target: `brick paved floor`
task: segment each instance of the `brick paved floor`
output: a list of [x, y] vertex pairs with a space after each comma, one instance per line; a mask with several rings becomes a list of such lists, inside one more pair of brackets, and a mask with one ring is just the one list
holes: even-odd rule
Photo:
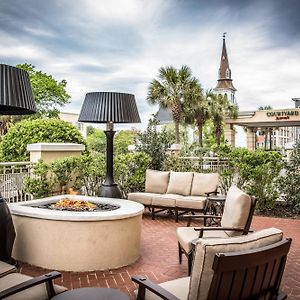
[[[165, 216], [159, 217], [153, 221], [145, 214], [143, 218], [141, 256], [137, 262], [130, 266], [114, 270], [86, 272], [62, 272], [62, 277], [55, 282], [65, 286], [70, 289], [92, 286], [116, 288], [130, 295], [130, 299], [134, 299], [133, 290], [136, 288], [130, 279], [133, 274], [143, 274], [147, 276], [155, 282], [161, 282], [180, 277], [187, 276], [187, 262], [185, 259], [182, 265], [179, 266], [177, 252], [177, 243], [175, 231], [176, 227], [185, 225], [185, 222], [181, 221], [177, 224], [171, 219]], [[300, 220], [283, 219], [255, 216], [252, 228], [256, 230], [271, 227], [276, 227], [282, 230], [285, 236], [293, 238], [292, 246], [289, 255], [282, 283], [282, 290], [287, 293], [290, 299], [300, 299]], [[21, 264], [21, 272], [28, 275], [36, 276], [50, 271], [25, 264]]]

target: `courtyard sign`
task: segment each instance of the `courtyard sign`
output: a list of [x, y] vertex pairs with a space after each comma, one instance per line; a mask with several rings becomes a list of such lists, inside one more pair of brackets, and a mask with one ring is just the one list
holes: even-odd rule
[[271, 111], [266, 113], [267, 117], [276, 117], [276, 120], [280, 120], [289, 119], [291, 115], [292, 116], [297, 116], [299, 115], [299, 111], [273, 111], [273, 112]]

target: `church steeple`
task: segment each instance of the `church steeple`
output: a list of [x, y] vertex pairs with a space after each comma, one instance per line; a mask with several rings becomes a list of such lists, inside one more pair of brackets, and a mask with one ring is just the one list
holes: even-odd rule
[[228, 57], [227, 53], [225, 37], [226, 33], [223, 33], [223, 42], [221, 58], [220, 66], [219, 71], [218, 82], [216, 87], [214, 91], [219, 94], [226, 95], [232, 103], [236, 103], [235, 99], [235, 95], [234, 95], [236, 90], [232, 83], [231, 75], [231, 71], [229, 65]]

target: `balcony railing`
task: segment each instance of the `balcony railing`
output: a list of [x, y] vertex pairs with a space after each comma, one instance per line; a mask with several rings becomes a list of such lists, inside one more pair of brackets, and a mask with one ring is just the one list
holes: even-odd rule
[[219, 173], [229, 168], [228, 160], [226, 159], [221, 159], [217, 157], [201, 157], [203, 158], [195, 157], [180, 157], [180, 159], [190, 161], [192, 166], [199, 170], [199, 171], [208, 172], [215, 172]]
[[32, 196], [24, 191], [23, 187], [23, 183], [24, 177], [30, 175], [32, 167], [33, 166], [31, 162], [2, 162], [0, 165], [0, 192], [3, 198], [8, 202], [15, 202], [31, 200]]

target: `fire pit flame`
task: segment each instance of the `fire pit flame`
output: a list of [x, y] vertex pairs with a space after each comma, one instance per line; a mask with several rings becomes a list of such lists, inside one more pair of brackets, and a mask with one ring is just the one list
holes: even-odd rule
[[32, 204], [32, 207], [36, 207], [40, 208], [56, 210], [67, 211], [85, 212], [106, 211], [110, 211], [115, 210], [120, 208], [120, 206], [116, 204], [117, 205], [106, 203], [95, 203], [83, 200], [74, 200], [67, 198], [63, 198], [56, 202], [36, 206]]

